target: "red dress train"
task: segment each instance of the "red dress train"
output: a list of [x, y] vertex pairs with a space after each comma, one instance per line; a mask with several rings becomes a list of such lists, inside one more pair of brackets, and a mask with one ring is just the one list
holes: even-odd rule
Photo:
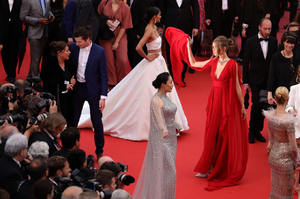
[[[201, 157], [195, 168], [195, 171], [204, 174], [208, 172], [212, 162], [213, 169], [208, 176], [208, 186], [204, 189], [211, 191], [220, 189], [227, 186], [235, 185], [240, 182], [245, 172], [248, 158], [248, 132], [246, 120], [241, 117], [241, 106], [236, 91], [236, 80], [236, 62], [233, 60], [228, 61], [218, 79], [216, 78], [215, 74], [218, 58], [216, 58], [207, 63], [200, 71], [205, 71], [212, 67], [211, 71], [211, 75], [213, 82], [213, 86], [209, 96], [206, 110], [207, 112], [207, 117], [205, 130], [204, 149]], [[213, 152], [214, 144], [215, 146], [214, 154]], [[198, 70], [200, 68], [194, 68]]]

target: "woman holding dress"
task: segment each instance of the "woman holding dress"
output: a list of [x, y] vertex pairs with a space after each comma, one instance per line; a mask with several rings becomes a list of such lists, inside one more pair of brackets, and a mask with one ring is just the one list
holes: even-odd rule
[[176, 132], [180, 129], [179, 125], [175, 122], [175, 116], [177, 108], [175, 104], [166, 96], [166, 93], [172, 92], [173, 84], [171, 76], [167, 71], [158, 75], [152, 84], [158, 90], [151, 99], [150, 106], [150, 127], [149, 138], [145, 156], [143, 164], [136, 187], [133, 194], [133, 199], [174, 199], [176, 192], [176, 161], [177, 141]]
[[296, 142], [295, 137], [295, 129], [294, 124], [295, 120], [293, 115], [286, 113], [285, 110], [289, 97], [288, 90], [286, 87], [278, 87], [275, 92], [275, 98], [277, 106], [275, 110], [263, 111], [268, 120], [269, 132], [269, 136], [271, 144], [273, 145], [269, 155], [269, 162], [271, 169], [271, 189], [270, 198], [293, 198], [293, 181], [294, 167], [298, 167], [298, 154]]
[[[161, 54], [161, 37], [159, 36], [155, 22], [159, 22], [161, 17], [159, 8], [153, 7], [149, 7], [147, 12], [145, 15], [145, 20], [148, 24], [143, 37], [137, 46], [136, 49], [144, 58], [123, 80], [108, 93], [108, 97], [106, 101], [106, 106], [103, 112], [103, 119], [104, 132], [113, 136], [125, 139], [134, 140], [148, 140], [150, 124], [150, 111], [147, 107], [151, 106], [149, 101], [156, 91], [151, 85], [151, 83], [160, 73], [168, 71], [165, 61]], [[182, 108], [179, 98], [175, 89], [167, 94], [171, 101], [176, 104], [178, 110], [175, 117], [176, 122], [182, 126], [182, 130], [187, 130], [188, 128], [187, 120]], [[146, 55], [142, 48], [146, 44], [149, 53]]]
[[223, 187], [235, 185], [241, 180], [245, 172], [248, 156], [248, 131], [246, 121], [246, 113], [243, 100], [238, 64], [233, 60], [228, 58], [226, 51], [228, 50], [229, 43], [232, 41], [223, 36], [218, 36], [213, 42], [212, 48], [215, 58], [201, 62], [196, 62], [191, 50], [190, 41], [188, 44], [188, 55], [191, 66], [200, 71], [205, 71], [211, 68], [211, 75], [213, 82], [213, 86], [209, 96], [206, 110], [207, 114], [204, 143], [204, 149], [201, 157], [195, 168], [198, 173], [195, 177], [208, 177], [208, 185], [205, 189], [210, 191], [220, 189]]

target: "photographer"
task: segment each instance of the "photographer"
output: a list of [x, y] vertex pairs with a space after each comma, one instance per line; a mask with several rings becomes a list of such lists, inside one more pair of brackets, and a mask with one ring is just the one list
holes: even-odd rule
[[115, 190], [117, 185], [116, 184], [115, 175], [112, 171], [108, 170], [101, 170], [97, 172], [96, 177], [96, 181], [99, 182], [100, 186], [104, 187], [103, 188], [103, 190], [110, 190], [112, 193]]
[[65, 118], [59, 113], [54, 113], [52, 114], [51, 114], [42, 122], [41, 127], [41, 131], [35, 132], [32, 134], [29, 140], [29, 147], [33, 142], [38, 141], [43, 141], [47, 143], [49, 147], [49, 154], [50, 156], [55, 152], [61, 147], [57, 141], [58, 136], [63, 130], [65, 128], [66, 122]]
[[93, 159], [88, 161], [92, 161], [91, 165], [88, 165], [91, 167], [87, 167], [88, 163], [87, 162], [86, 154], [83, 150], [79, 149], [75, 149], [71, 151], [70, 152], [67, 157], [67, 159], [70, 165], [71, 170], [73, 171], [76, 169], [80, 170], [78, 171], [80, 172], [76, 175], [79, 176], [82, 180], [85, 185], [87, 181], [94, 178], [94, 169], [92, 168], [93, 164]]
[[38, 156], [32, 160], [28, 168], [30, 179], [22, 181], [19, 185], [18, 187], [16, 199], [29, 199], [32, 194], [32, 189], [35, 182], [41, 180], [46, 179], [48, 175], [48, 168], [47, 163], [44, 158], [43, 156]]
[[17, 96], [17, 92], [14, 85], [10, 83], [6, 83], [0, 87], [0, 106], [1, 104], [0, 110], [0, 114], [1, 116], [6, 114], [9, 113], [13, 114], [14, 116], [17, 112], [18, 107]]
[[49, 178], [49, 179], [52, 183], [54, 187], [54, 199], [60, 199], [63, 190], [62, 189], [57, 181], [58, 178], [60, 177], [64, 178], [65, 177], [70, 177], [70, 174], [71, 170], [69, 166], [69, 164], [66, 158], [59, 156], [53, 156], [48, 159]]
[[79, 130], [75, 127], [68, 127], [60, 134], [61, 144], [62, 142], [62, 147], [60, 151], [57, 151], [52, 154], [52, 156], [62, 156], [66, 158], [68, 157], [69, 152], [75, 149], [79, 149], [80, 145], [80, 134]]
[[126, 175], [120, 172], [122, 171], [127, 173], [127, 165], [125, 165], [121, 163], [117, 163], [110, 161], [106, 161], [108, 162], [105, 162], [101, 165], [100, 170], [108, 170], [112, 171], [115, 175], [117, 186], [118, 189], [123, 189], [126, 184], [127, 186], [134, 182], [136, 182], [135, 181], [134, 177], [130, 176], [131, 175]]

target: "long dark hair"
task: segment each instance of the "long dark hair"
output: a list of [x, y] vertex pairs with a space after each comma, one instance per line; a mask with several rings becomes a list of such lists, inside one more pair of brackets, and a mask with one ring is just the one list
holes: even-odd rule
[[144, 16], [144, 21], [148, 24], [152, 18], [153, 16], [158, 15], [160, 11], [159, 8], [155, 7], [156, 6], [152, 6], [148, 8], [147, 11]]

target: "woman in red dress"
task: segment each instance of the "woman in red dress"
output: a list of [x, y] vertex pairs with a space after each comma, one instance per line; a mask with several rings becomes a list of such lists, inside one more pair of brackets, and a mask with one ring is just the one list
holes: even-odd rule
[[218, 36], [213, 42], [212, 48], [215, 58], [201, 62], [196, 62], [192, 53], [190, 45], [188, 43], [188, 55], [191, 66], [200, 71], [205, 71], [211, 68], [211, 75], [213, 82], [213, 86], [209, 96], [206, 110], [207, 112], [207, 117], [205, 131], [204, 149], [201, 157], [195, 168], [198, 173], [196, 177], [208, 178], [208, 186], [204, 189], [211, 191], [220, 189], [226, 186], [233, 186], [240, 182], [245, 172], [248, 158], [248, 140], [246, 118], [246, 113], [243, 100], [238, 64], [233, 60], [228, 58], [226, 51], [229, 45], [232, 41], [223, 36]]

